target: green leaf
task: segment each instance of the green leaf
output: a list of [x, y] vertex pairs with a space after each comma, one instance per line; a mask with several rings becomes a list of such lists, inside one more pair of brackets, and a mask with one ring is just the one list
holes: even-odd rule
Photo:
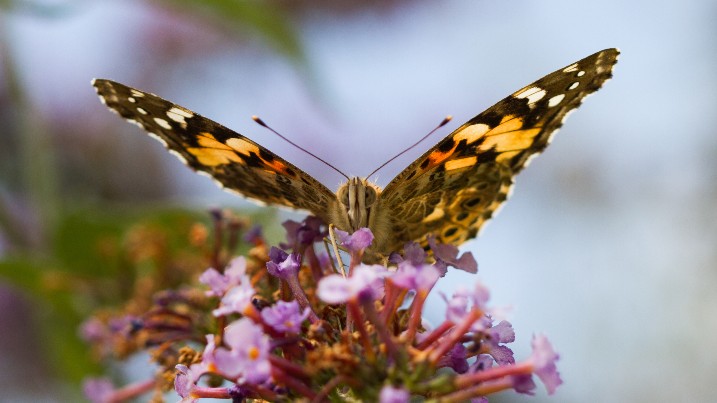
[[267, 3], [259, 1], [237, 0], [159, 0], [164, 4], [180, 11], [191, 12], [195, 11], [205, 15], [232, 29], [239, 30], [251, 30], [267, 41], [269, 45], [285, 56], [300, 64], [304, 64], [304, 56], [302, 47], [298, 39], [298, 34], [294, 29], [288, 18], [278, 9]]

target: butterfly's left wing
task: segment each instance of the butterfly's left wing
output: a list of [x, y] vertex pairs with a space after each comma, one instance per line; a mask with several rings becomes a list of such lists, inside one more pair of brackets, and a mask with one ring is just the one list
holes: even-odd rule
[[382, 211], [390, 211], [393, 244], [383, 245], [381, 253], [399, 250], [404, 242], [411, 240], [422, 240], [426, 234], [434, 233], [441, 242], [457, 245], [476, 236], [478, 231], [508, 197], [515, 175], [526, 166], [529, 160], [544, 149], [569, 112], [577, 108], [585, 97], [599, 89], [611, 76], [611, 71], [619, 54], [618, 49], [606, 49], [552, 73], [519, 90], [464, 124], [419, 158], [389, 183], [380, 196], [378, 208]]
[[255, 201], [309, 211], [325, 220], [329, 211], [337, 204], [335, 194], [308, 174], [255, 142], [211, 120], [150, 93], [143, 92], [110, 80], [97, 79], [92, 82], [102, 101], [112, 110], [127, 120], [140, 126], [160, 141], [176, 156], [190, 167], [213, 178], [223, 187]]

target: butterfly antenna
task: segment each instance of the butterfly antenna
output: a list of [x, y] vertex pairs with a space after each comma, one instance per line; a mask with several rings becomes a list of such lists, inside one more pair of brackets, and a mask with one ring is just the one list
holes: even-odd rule
[[318, 160], [334, 170], [348, 180], [351, 180], [348, 176], [328, 162], [309, 151], [293, 142], [270, 127], [257, 116], [255, 115], [251, 117], [255, 122], [264, 127], [285, 141], [302, 151]]
[[402, 151], [388, 160], [376, 169], [370, 174], [366, 177], [368, 178], [372, 176], [386, 165], [415, 147], [442, 127], [452, 120], [452, 116], [450, 114], [444, 118], [442, 122], [427, 134], [415, 143]]

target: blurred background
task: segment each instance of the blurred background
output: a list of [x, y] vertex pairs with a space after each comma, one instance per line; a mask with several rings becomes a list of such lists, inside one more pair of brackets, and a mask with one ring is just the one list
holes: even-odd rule
[[[343, 178], [255, 124], [250, 118], [254, 113], [282, 133], [352, 175], [365, 175], [429, 131], [447, 114], [455, 115], [449, 126], [378, 173], [378, 183], [384, 187], [395, 174], [450, 131], [510, 93], [544, 75], [602, 49], [617, 46], [623, 51], [612, 80], [571, 116], [546, 152], [518, 177], [513, 196], [478, 239], [461, 246], [479, 259], [479, 278], [491, 289], [493, 305], [507, 308], [518, 337], [512, 346], [518, 358], [528, 357], [531, 334], [544, 331], [562, 355], [559, 367], [565, 382], [552, 399], [540, 387], [536, 397], [501, 394], [490, 401], [616, 401], [621, 402], [712, 401], [717, 391], [717, 222], [717, 4], [713, 1], [498, 1], [380, 1], [346, 2], [293, 0], [251, 1], [211, 0], [137, 1], [0, 0], [0, 330], [0, 401], [70, 401], [77, 398], [79, 378], [100, 368], [84, 359], [83, 345], [75, 339], [82, 311], [93, 302], [62, 277], [86, 278], [97, 272], [112, 273], [98, 256], [115, 256], [112, 251], [96, 252], [96, 234], [120, 234], [131, 222], [177, 210], [182, 217], [203, 217], [208, 206], [233, 207], [256, 211], [256, 206], [219, 190], [210, 180], [192, 173], [154, 141], [101, 106], [89, 82], [93, 77], [109, 78], [157, 94], [211, 118], [251, 138], [304, 169], [333, 190]], [[439, 284], [446, 293], [476, 278], [453, 271]], [[435, 322], [444, 311], [438, 297], [431, 304]], [[281, 213], [280, 218], [302, 216]]]

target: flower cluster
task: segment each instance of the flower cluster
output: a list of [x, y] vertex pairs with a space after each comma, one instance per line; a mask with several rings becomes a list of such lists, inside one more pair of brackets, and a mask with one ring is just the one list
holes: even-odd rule
[[[286, 222], [287, 242], [270, 248], [255, 227], [244, 238], [254, 246], [245, 256], [236, 257], [220, 267], [208, 268], [198, 278], [203, 294], [180, 289], [159, 299], [158, 306], [142, 317], [126, 319], [131, 337], [144, 333], [145, 346], [154, 348], [152, 355], [161, 368], [155, 380], [118, 389], [99, 379], [86, 382], [86, 393], [94, 401], [114, 401], [135, 391], [166, 387], [169, 379], [183, 402], [194, 402], [204, 398], [279, 400], [407, 402], [415, 396], [442, 402], [486, 401], [486, 395], [510, 389], [527, 394], [534, 392], [533, 374], [539, 378], [551, 395], [561, 382], [555, 363], [558, 357], [545, 336], [533, 336], [533, 355], [517, 363], [508, 344], [516, 337], [510, 322], [494, 320], [488, 305], [489, 291], [481, 284], [458, 290], [447, 299], [443, 322], [430, 329], [422, 319], [427, 296], [449, 267], [476, 273], [477, 265], [471, 254], [458, 255], [458, 249], [429, 238], [425, 249], [416, 243], [407, 244], [402, 254], [393, 254], [384, 265], [361, 262], [374, 237], [367, 228], [351, 234], [336, 230], [331, 233], [333, 241], [350, 256], [348, 267], [335, 267], [341, 260], [318, 253], [314, 245], [323, 241], [328, 233], [321, 222], [311, 216], [303, 222]], [[86, 322], [84, 330], [90, 342], [101, 343], [103, 331], [96, 319]]]

